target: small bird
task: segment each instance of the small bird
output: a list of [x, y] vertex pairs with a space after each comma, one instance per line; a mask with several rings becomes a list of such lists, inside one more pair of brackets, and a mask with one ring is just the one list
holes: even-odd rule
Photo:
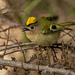
[[70, 29], [66, 27], [68, 26], [75, 25], [75, 22], [69, 22], [58, 24], [57, 24], [53, 22], [59, 18], [56, 16], [52, 16], [54, 17], [37, 17], [39, 18], [33, 17], [29, 17], [24, 28], [23, 27], [23, 31], [27, 32], [26, 33], [26, 37], [27, 36], [29, 40], [39, 45], [46, 46], [48, 46], [56, 43], [60, 35], [61, 31], [65, 30], [69, 30]]

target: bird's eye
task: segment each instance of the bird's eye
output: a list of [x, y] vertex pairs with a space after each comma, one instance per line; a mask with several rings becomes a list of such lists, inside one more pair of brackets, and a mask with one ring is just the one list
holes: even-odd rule
[[53, 24], [52, 29], [56, 29], [56, 25], [54, 25]]
[[33, 25], [31, 28], [32, 29], [34, 29]]

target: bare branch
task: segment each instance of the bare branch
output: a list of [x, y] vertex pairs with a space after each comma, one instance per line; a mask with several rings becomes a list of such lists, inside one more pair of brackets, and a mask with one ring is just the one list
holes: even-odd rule
[[68, 35], [75, 41], [74, 37], [68, 33], [64, 31], [62, 31]]
[[26, 62], [26, 58], [23, 50], [22, 49], [22, 48], [19, 43], [17, 39], [16, 41], [19, 47], [20, 48], [23, 55], [23, 62], [27, 63]]
[[[1, 39], [7, 40], [7, 38], [0, 36], [0, 40]], [[10, 39], [8, 40], [14, 43], [16, 42]], [[1, 48], [1, 44], [0, 46]], [[4, 45], [3, 44], [3, 46], [4, 46]]]
[[[34, 43], [23, 43], [19, 45], [22, 47], [25, 46], [30, 46], [37, 45]], [[7, 49], [11, 49], [19, 46], [16, 44], [12, 44], [14, 45], [7, 45]], [[4, 48], [0, 48], [0, 51], [4, 51], [6, 49]], [[4, 46], [5, 46], [5, 45], [4, 44]], [[34, 47], [32, 47], [32, 48], [33, 48]]]
[[3, 56], [5, 55], [7, 49], [8, 41], [9, 43], [9, 39], [10, 31], [9, 33], [10, 28], [8, 31], [7, 40], [4, 53]]
[[[20, 49], [14, 49], [14, 50], [6, 52], [5, 55], [11, 54], [22, 50]], [[34, 47], [22, 48], [23, 52], [24, 51], [36, 48], [38, 47], [36, 46]], [[2, 57], [3, 55], [4, 54], [0, 54]]]
[[[16, 67], [25, 69], [38, 70], [38, 66], [34, 64], [28, 64], [20, 62], [17, 62], [9, 60], [0, 59], [0, 65], [3, 65], [12, 67]], [[67, 75], [75, 75], [75, 73], [70, 70], [61, 69], [53, 68], [46, 66], [39, 65], [39, 70], [42, 71], [46, 70], [47, 72], [54, 73], [59, 73]]]
[[7, 28], [0, 31], [0, 32], [4, 32], [10, 29], [17, 28], [21, 26], [11, 26]]
[[1, 23], [2, 22], [6, 22], [11, 25], [13, 26], [17, 26], [19, 25], [9, 20], [2, 18], [0, 18]]

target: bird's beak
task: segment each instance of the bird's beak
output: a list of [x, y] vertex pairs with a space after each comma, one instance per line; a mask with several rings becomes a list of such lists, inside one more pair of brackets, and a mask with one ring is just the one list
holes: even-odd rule
[[24, 27], [23, 26], [22, 31], [30, 31], [30, 29], [26, 27]]

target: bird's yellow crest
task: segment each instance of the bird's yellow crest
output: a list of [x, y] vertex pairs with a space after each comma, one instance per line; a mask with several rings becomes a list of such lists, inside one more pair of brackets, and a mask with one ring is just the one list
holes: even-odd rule
[[36, 18], [34, 17], [29, 17], [26, 23], [27, 26], [32, 23], [35, 23], [36, 22]]

